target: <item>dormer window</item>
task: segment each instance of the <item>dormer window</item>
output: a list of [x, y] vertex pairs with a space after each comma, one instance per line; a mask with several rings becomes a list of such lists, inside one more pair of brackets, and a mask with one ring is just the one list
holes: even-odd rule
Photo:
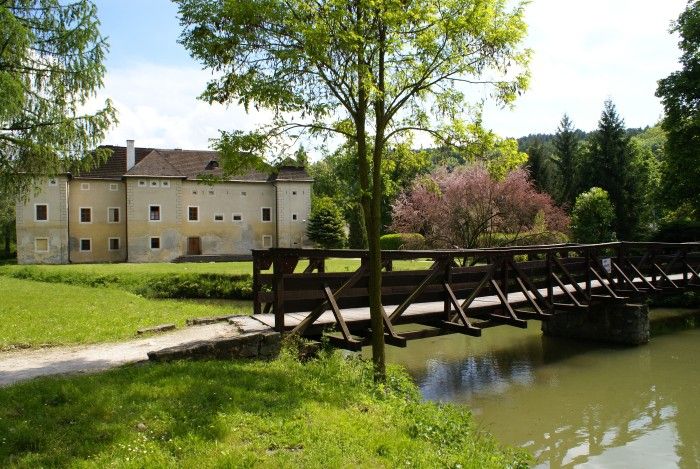
[[207, 170], [211, 170], [215, 169], [219, 167], [219, 165], [218, 161], [214, 160], [210, 160], [206, 166], [205, 169]]

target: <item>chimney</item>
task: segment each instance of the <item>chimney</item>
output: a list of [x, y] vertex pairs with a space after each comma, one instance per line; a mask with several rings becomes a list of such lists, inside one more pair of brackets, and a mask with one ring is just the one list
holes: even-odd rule
[[135, 151], [134, 140], [126, 140], [126, 166], [127, 164], [126, 170], [128, 171], [135, 166]]

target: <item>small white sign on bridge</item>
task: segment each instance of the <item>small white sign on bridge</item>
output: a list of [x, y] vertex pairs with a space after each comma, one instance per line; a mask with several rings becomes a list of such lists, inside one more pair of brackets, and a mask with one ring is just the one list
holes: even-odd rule
[[611, 266], [611, 258], [602, 258], [601, 260], [601, 264], [608, 274], [610, 274], [612, 269]]

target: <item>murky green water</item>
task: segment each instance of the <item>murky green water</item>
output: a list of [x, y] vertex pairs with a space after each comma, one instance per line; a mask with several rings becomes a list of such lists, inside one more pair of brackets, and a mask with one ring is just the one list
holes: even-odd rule
[[462, 402], [472, 410], [481, 426], [492, 433], [503, 443], [526, 448], [541, 467], [614, 467], [627, 468], [700, 467], [700, 328], [679, 330], [654, 337], [649, 345], [638, 347], [616, 347], [543, 337], [536, 322], [531, 322], [528, 330], [503, 327], [486, 330], [481, 338], [453, 335], [409, 342], [407, 349], [387, 348], [388, 360], [406, 366], [427, 400]]

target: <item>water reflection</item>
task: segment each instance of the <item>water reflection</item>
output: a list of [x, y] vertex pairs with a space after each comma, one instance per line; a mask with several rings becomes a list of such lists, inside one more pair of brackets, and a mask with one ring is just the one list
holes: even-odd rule
[[648, 346], [632, 348], [604, 346], [543, 337], [537, 329], [520, 330], [505, 327], [489, 330], [479, 339], [456, 335], [411, 342], [407, 349], [389, 349], [388, 360], [406, 365], [427, 400], [463, 402], [473, 411], [481, 425], [505, 443], [527, 448], [543, 467], [696, 467], [700, 466], [700, 410], [696, 401], [700, 393], [700, 368], [696, 365], [700, 354], [700, 329], [681, 331], [654, 338]]

